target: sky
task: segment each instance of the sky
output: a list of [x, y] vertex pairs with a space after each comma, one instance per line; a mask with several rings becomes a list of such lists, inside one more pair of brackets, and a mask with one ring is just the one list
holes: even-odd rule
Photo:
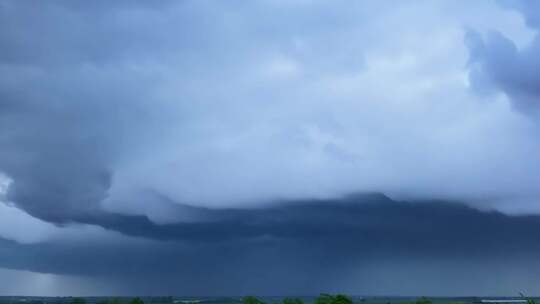
[[531, 0], [469, 1], [322, 1], [314, 0], [194, 1], [64, 1], [0, 0], [0, 283], [0, 295], [314, 295], [324, 292], [344, 292], [357, 295], [518, 295], [540, 295], [540, 108], [540, 2]]

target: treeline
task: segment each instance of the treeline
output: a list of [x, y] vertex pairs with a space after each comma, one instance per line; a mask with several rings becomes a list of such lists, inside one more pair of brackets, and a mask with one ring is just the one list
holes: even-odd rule
[[[138, 297], [134, 297], [136, 298], [126, 299], [115, 298], [107, 299], [102, 299], [94, 303], [97, 304], [145, 304], [143, 300]], [[74, 298], [68, 303], [71, 304], [87, 304], [87, 301], [83, 298]]]
[[[5, 297], [0, 299], [0, 304], [145, 304], [145, 300], [138, 297], [133, 298], [129, 297], [101, 298], [97, 297], [90, 297], [86, 298], [78, 297], [27, 297], [29, 298], [21, 297]], [[173, 301], [173, 297], [152, 297], [146, 304], [171, 304]]]
[[[68, 298], [53, 298], [45, 300], [43, 299], [39, 300], [27, 301], [23, 304], [145, 304], [146, 299], [148, 304], [171, 304], [182, 301], [174, 301], [174, 297], [152, 297], [143, 299], [138, 297], [132, 298], [125, 297], [107, 298]], [[309, 300], [305, 303], [303, 299], [294, 297], [288, 297], [284, 298], [280, 301], [274, 301], [268, 303], [254, 296], [246, 296], [240, 299], [242, 304], [363, 304], [369, 303], [369, 300], [361, 299], [354, 302], [352, 297], [342, 294], [320, 294], [313, 302]], [[223, 299], [207, 302], [207, 304], [231, 304], [238, 303], [238, 298], [234, 299], [233, 298]], [[394, 303], [402, 304], [432, 304], [432, 302], [426, 298], [420, 298], [415, 301], [408, 302], [400, 301]], [[21, 302], [9, 301], [0, 301], [0, 304], [18, 304]], [[537, 304], [534, 300], [530, 300], [527, 304]], [[385, 304], [391, 304], [389, 301]], [[185, 303], [190, 301], [184, 301]]]
[[[353, 299], [349, 296], [342, 294], [330, 295], [332, 294], [322, 294], [316, 298], [313, 304], [354, 304]], [[253, 296], [247, 296], [242, 299], [243, 304], [269, 304]], [[281, 304], [304, 304], [303, 300], [299, 298], [284, 298], [281, 302]], [[412, 303], [415, 304], [432, 304], [432, 302], [426, 298], [423, 297]], [[530, 304], [537, 304], [535, 303], [527, 303]], [[273, 304], [279, 304], [277, 303], [270, 303]]]
[[[334, 295], [326, 294], [322, 294], [314, 300], [314, 304], [353, 304], [352, 298], [348, 296], [341, 294]], [[247, 296], [242, 299], [243, 304], [268, 304], [254, 296]], [[304, 304], [303, 300], [299, 298], [285, 298], [280, 302], [283, 304]], [[275, 302], [271, 304], [276, 304]]]

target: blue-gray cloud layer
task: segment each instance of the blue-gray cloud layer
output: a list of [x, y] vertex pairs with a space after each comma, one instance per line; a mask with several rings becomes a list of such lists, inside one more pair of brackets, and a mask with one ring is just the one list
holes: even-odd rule
[[[531, 284], [540, 277], [527, 271], [536, 264], [540, 244], [535, 230], [540, 221], [538, 214], [540, 147], [536, 112], [540, 96], [537, 54], [540, 46], [537, 34], [522, 48], [498, 30], [485, 35], [475, 14], [480, 13], [500, 30], [516, 32], [539, 29], [538, 4], [528, 1], [504, 2], [502, 6], [520, 12], [526, 23], [490, 2], [459, 3], [378, 2], [258, 1], [247, 2], [175, 1], [148, 2], [140, 1], [0, 1], [0, 199], [29, 221], [28, 233], [0, 233], [0, 267], [37, 272], [81, 276], [107, 282], [119, 293], [176, 294], [286, 293], [293, 294], [343, 290], [355, 293], [429, 294], [508, 293], [539, 289]], [[518, 216], [476, 209], [528, 213]], [[381, 194], [347, 195], [348, 193], [389, 193], [395, 200]], [[97, 230], [97, 238], [84, 229]]]
[[[340, 200], [308, 201], [289, 202], [280, 206], [255, 210], [200, 211], [212, 217], [207, 224], [159, 225], [150, 224], [147, 219], [134, 217], [112, 222], [110, 227], [128, 234], [154, 239], [169, 239], [175, 242], [159, 242], [149, 241], [102, 243], [98, 241], [59, 242], [21, 245], [3, 240], [1, 254], [1, 267], [51, 273], [92, 276], [101, 279], [118, 278], [119, 289], [123, 284], [141, 287], [129, 293], [147, 292], [153, 294], [206, 294], [279, 293], [296, 294], [343, 290], [357, 293], [430, 294], [501, 294], [535, 289], [530, 283], [538, 278], [535, 273], [524, 274], [523, 270], [537, 263], [537, 253], [540, 249], [540, 240], [534, 231], [540, 223], [539, 216], [509, 216], [494, 212], [482, 212], [454, 202], [424, 202], [412, 204], [392, 201], [381, 194], [351, 196]], [[404, 275], [415, 282], [415, 288], [408, 283], [401, 286], [397, 283]], [[514, 282], [509, 285], [502, 276], [510, 276]], [[437, 276], [430, 272], [429, 267], [436, 267]], [[449, 285], [449, 280], [458, 278], [457, 282]], [[483, 277], [483, 285], [475, 281]]]
[[[467, 35], [467, 41], [471, 55], [471, 77], [473, 84], [483, 91], [499, 90], [507, 94], [512, 100], [515, 107], [525, 113], [532, 113], [537, 115], [540, 97], [540, 63], [538, 56], [540, 49], [540, 38], [537, 34], [528, 45], [520, 49], [511, 39], [496, 31], [489, 32], [484, 39], [478, 32], [470, 31]], [[540, 29], [539, 4], [535, 1], [509, 1], [505, 3], [511, 8], [518, 10], [522, 13], [528, 26], [535, 30]]]

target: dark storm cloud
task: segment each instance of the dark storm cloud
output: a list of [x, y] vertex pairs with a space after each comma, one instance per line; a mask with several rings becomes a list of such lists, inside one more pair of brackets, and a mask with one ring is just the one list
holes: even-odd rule
[[[162, 42], [152, 44], [167, 47], [167, 40], [174, 44], [182, 34], [171, 33], [166, 37], [151, 34], [146, 29], [159, 19], [150, 15], [168, 6], [164, 1], [158, 5], [121, 1], [106, 5], [102, 0], [91, 3], [64, 1], [49, 3], [34, 1], [15, 2], [3, 1], [0, 6], [0, 58], [2, 73], [0, 88], [0, 126], [3, 131], [0, 136], [0, 166], [2, 171], [15, 181], [9, 191], [7, 198], [32, 215], [47, 221], [63, 222], [80, 213], [93, 212], [105, 197], [111, 183], [112, 173], [110, 166], [117, 156], [120, 146], [129, 145], [134, 136], [144, 138], [146, 133], [136, 126], [146, 121], [145, 130], [153, 128], [145, 118], [152, 112], [144, 109], [144, 103], [153, 101], [148, 96], [149, 89], [140, 84], [151, 86], [155, 79], [132, 73], [114, 63], [143, 59], [150, 55], [146, 46], [154, 38]], [[154, 47], [151, 54], [155, 56], [164, 49]], [[140, 26], [140, 31], [134, 28], [122, 22]]]
[[[492, 197], [511, 197], [519, 193], [528, 198], [537, 196], [537, 176], [528, 172], [531, 167], [520, 155], [526, 152], [510, 150], [506, 147], [523, 146], [534, 151], [536, 142], [530, 142], [527, 134], [514, 140], [514, 128], [502, 139], [492, 143], [483, 130], [498, 122], [496, 118], [473, 132], [460, 125], [440, 125], [450, 117], [463, 117], [459, 112], [427, 119], [424, 126], [406, 123], [412, 120], [425, 121], [428, 116], [416, 106], [393, 109], [396, 105], [408, 102], [386, 102], [385, 89], [376, 84], [392, 81], [396, 64], [376, 64], [367, 69], [365, 49], [380, 42], [379, 24], [368, 17], [374, 12], [382, 14], [391, 8], [410, 15], [405, 3], [396, 7], [390, 3], [351, 4], [239, 2], [229, 5], [195, 1], [163, 2], [152, 4], [144, 2], [71, 2], [23, 2], [3, 1], [0, 7], [0, 129], [0, 170], [11, 182], [6, 198], [33, 216], [56, 224], [84, 219], [96, 223], [99, 216], [112, 217], [101, 208], [105, 205], [118, 213], [149, 214], [151, 209], [134, 194], [140, 189], [157, 189], [174, 198], [177, 203], [222, 207], [233, 205], [254, 205], [279, 198], [329, 197], [357, 191], [401, 192], [422, 197], [479, 197], [489, 190]], [[526, 180], [518, 185], [490, 174], [495, 162], [520, 176], [510, 180]], [[383, 49], [396, 42], [391, 38], [370, 52], [376, 54]], [[422, 164], [427, 158], [431, 163], [424, 165], [411, 176], [410, 164]], [[474, 167], [462, 162], [459, 154], [468, 152]], [[443, 146], [454, 147], [456, 142], [462, 143], [458, 154]], [[486, 155], [481, 149], [492, 144], [493, 155]], [[389, 20], [401, 25], [405, 21], [390, 14]], [[370, 84], [370, 73], [383, 78]], [[400, 87], [418, 87], [416, 83], [406, 84], [399, 80]], [[438, 168], [453, 167], [452, 174]], [[401, 131], [406, 132], [407, 142], [402, 141]], [[462, 181], [462, 175], [473, 180]], [[493, 179], [493, 188], [486, 178]]]
[[395, 254], [435, 255], [439, 256], [461, 254], [469, 255], [490, 253], [495, 254], [501, 250], [508, 251], [518, 250], [528, 242], [528, 252], [535, 251], [540, 244], [536, 237], [531, 233], [540, 222], [540, 218], [535, 216], [507, 216], [497, 212], [483, 212], [455, 202], [435, 201], [408, 203], [394, 201], [381, 194], [360, 194], [334, 200], [311, 200], [282, 202], [276, 206], [256, 209], [208, 209], [192, 207], [203, 218], [196, 222], [188, 223], [154, 224], [145, 216], [136, 216], [102, 213], [74, 218], [80, 223], [92, 224], [127, 235], [156, 240], [200, 242], [200, 243], [245, 240], [264, 238], [279, 240], [295, 240], [317, 244], [333, 244], [355, 256], [358, 251], [366, 253], [372, 250], [378, 255]]
[[[534, 255], [540, 250], [540, 242], [533, 232], [540, 223], [539, 216], [510, 216], [496, 212], [482, 212], [470, 206], [492, 206], [487, 196], [513, 204], [515, 197], [536, 202], [538, 191], [538, 143], [535, 131], [524, 130], [520, 116], [504, 109], [477, 104], [462, 81], [462, 53], [461, 17], [451, 17], [455, 13], [494, 11], [491, 5], [474, 1], [470, 11], [441, 3], [392, 2], [188, 1], [0, 1], [0, 198], [5, 217], [15, 215], [25, 228], [11, 220], [11, 229], [0, 242], [0, 267], [108, 280], [129, 285], [128, 292], [181, 293], [289, 292], [312, 293], [342, 286], [354, 290], [376, 291], [384, 275], [427, 274], [416, 281], [448, 293], [469, 290], [475, 281], [466, 265], [492, 276], [508, 257], [519, 258], [520, 273], [525, 273], [523, 264], [538, 265]], [[496, 87], [509, 94], [519, 108], [533, 107], [538, 96], [535, 54], [538, 40], [522, 50], [498, 33], [486, 39], [471, 32], [468, 37], [471, 78], [478, 88]], [[381, 194], [341, 196], [356, 191], [378, 191], [408, 197], [474, 198], [457, 201], [396, 202]], [[463, 283], [439, 287], [430, 282], [442, 274], [429, 271], [440, 260], [448, 283], [454, 275], [467, 276]], [[409, 293], [419, 289], [404, 282], [387, 282], [385, 287]], [[524, 10], [529, 26], [538, 27], [537, 16]], [[357, 289], [351, 282], [361, 282], [366, 289]], [[536, 276], [523, 276], [533, 282]], [[497, 290], [491, 283], [486, 290]]]
[[489, 253], [494, 254], [501, 250], [518, 250], [527, 242], [530, 250], [535, 250], [540, 244], [540, 240], [531, 233], [540, 222], [540, 218], [535, 216], [507, 216], [497, 212], [483, 212], [458, 203], [441, 201], [408, 203], [394, 201], [381, 194], [366, 195], [362, 193], [335, 200], [312, 200], [285, 202], [278, 206], [260, 209], [246, 209], [204, 210], [207, 220], [195, 223], [184, 223], [159, 225], [151, 223], [147, 218], [139, 216], [100, 216], [87, 222], [130, 235], [146, 237], [151, 239], [199, 241], [221, 241], [258, 238], [270, 238], [295, 240], [340, 245], [344, 251], [351, 250], [350, 254], [355, 255], [355, 248], [364, 252], [375, 251], [377, 255], [404, 253], [435, 255], [453, 255], [466, 252], [467, 255]]
[[[0, 93], [9, 106], [2, 108], [0, 115], [0, 125], [4, 131], [0, 136], [0, 144], [2, 148], [0, 155], [0, 164], [2, 171], [10, 176], [16, 181], [9, 190], [8, 198], [33, 215], [51, 221], [61, 221], [65, 217], [79, 209], [84, 210], [95, 208], [96, 204], [103, 199], [110, 184], [111, 174], [107, 166], [113, 154], [111, 141], [120, 128], [116, 122], [126, 113], [105, 105], [115, 96], [100, 96], [101, 100], [93, 100], [96, 95], [81, 87], [81, 83], [71, 83], [69, 90], [50, 94], [57, 87], [59, 79], [65, 86], [68, 76], [48, 73], [26, 83], [33, 89], [27, 90], [2, 87]], [[100, 123], [95, 124], [95, 117], [100, 117]], [[102, 88], [112, 90], [109, 94], [114, 95], [114, 88]], [[92, 104], [84, 104], [83, 99]]]
[[[111, 164], [118, 160], [119, 152], [126, 149], [136, 151], [135, 141], [143, 141], [146, 136], [152, 136], [157, 124], [153, 120], [151, 89], [157, 78], [153, 75], [132, 73], [122, 63], [158, 55], [163, 49], [155, 46], [149, 54], [148, 42], [153, 39], [161, 40], [154, 44], [168, 48], [167, 40], [174, 44], [182, 34], [171, 33], [174, 37], [155, 36], [144, 30], [159, 18], [150, 18], [152, 14], [168, 6], [165, 2], [153, 6], [140, 2], [119, 1], [107, 6], [103, 0], [91, 3], [64, 1], [49, 3], [34, 1], [15, 2], [3, 1], [0, 6], [0, 60], [1, 64], [0, 99], [0, 169], [14, 181], [7, 194], [8, 199], [35, 217], [57, 223], [68, 221], [77, 214], [94, 213], [110, 188], [112, 176]], [[124, 27], [116, 22], [131, 21], [141, 27], [140, 32], [129, 26]]]
[[[249, 59], [256, 45], [250, 43], [263, 32], [267, 34], [264, 43], [271, 49], [290, 42], [291, 33], [286, 33], [286, 23], [314, 24], [318, 22], [305, 13], [298, 16], [284, 15], [286, 22], [275, 23], [280, 29], [268, 28], [266, 23], [257, 21], [254, 28], [240, 26], [245, 20], [235, 14], [243, 14], [248, 8], [244, 6], [223, 7], [219, 4], [184, 2], [163, 2], [151, 4], [141, 1], [97, 2], [65, 1], [46, 2], [30, 1], [2, 1], [0, 7], [0, 126], [0, 171], [13, 181], [7, 199], [37, 218], [58, 223], [69, 221], [78, 214], [98, 214], [99, 204], [107, 197], [117, 165], [134, 159], [139, 151], [168, 142], [182, 142], [186, 145], [195, 140], [205, 140], [205, 121], [194, 127], [189, 111], [199, 113], [199, 108], [214, 102], [214, 96], [200, 96], [211, 79], [231, 78], [231, 67], [238, 67], [237, 62]], [[303, 60], [315, 61], [326, 67], [350, 68], [349, 62], [340, 63], [342, 55], [320, 60], [317, 53], [309, 53]], [[158, 87], [172, 78], [179, 78], [182, 83], [172, 97], [162, 97]], [[317, 37], [309, 37], [325, 52], [340, 54], [331, 44], [321, 43]], [[345, 38], [324, 34], [342, 45]], [[223, 118], [210, 114], [210, 124]], [[357, 54], [355, 48], [344, 51], [349, 54]], [[199, 83], [189, 88], [184, 87], [184, 83]], [[255, 16], [245, 15], [250, 21], [257, 20]], [[336, 25], [351, 21], [350, 16]], [[173, 133], [174, 140], [163, 135]], [[175, 103], [169, 102], [171, 98], [180, 99]], [[287, 13], [274, 6], [275, 11]]]
[[[247, 246], [258, 242], [272, 244], [308, 246], [316, 252], [322, 252], [350, 258], [370, 256], [385, 257], [399, 256], [432, 257], [474, 257], [505, 255], [511, 253], [529, 255], [540, 250], [540, 240], [533, 231], [540, 222], [539, 216], [509, 216], [496, 212], [484, 212], [453, 202], [440, 201], [407, 203], [394, 201], [382, 195], [356, 195], [339, 200], [307, 201], [290, 202], [286, 205], [256, 210], [206, 210], [212, 219], [205, 222], [157, 225], [143, 217], [101, 215], [96, 220], [86, 219], [85, 221], [132, 236], [147, 238], [146, 244], [152, 244], [153, 240], [173, 242], [158, 243], [148, 247], [180, 247], [184, 244], [191, 244], [195, 248], [209, 246]], [[23, 245], [29, 248], [55, 248], [55, 245]], [[75, 247], [88, 245], [75, 243]]]
[[[537, 112], [540, 105], [540, 62], [537, 57], [540, 52], [540, 37], [537, 33], [531, 42], [521, 49], [509, 38], [497, 31], [492, 31], [484, 37], [479, 33], [471, 30], [466, 34], [466, 40], [470, 53], [470, 76], [473, 86], [483, 92], [499, 90], [507, 94], [517, 109], [523, 112]], [[538, 1], [500, 1], [509, 7], [520, 11], [525, 18], [527, 25], [536, 31], [540, 29], [540, 7]]]
[[[254, 210], [204, 211], [211, 213], [212, 221], [204, 226], [197, 224], [156, 225], [137, 217], [117, 218], [102, 226], [127, 234], [168, 241], [162, 242], [143, 240], [105, 242], [97, 241], [55, 241], [51, 243], [21, 245], [10, 241], [2, 241], [0, 253], [0, 267], [59, 274], [91, 275], [105, 280], [114, 277], [131, 282], [144, 281], [144, 289], [158, 292], [218, 294], [249, 291], [273, 292], [293, 289], [297, 292], [315, 293], [333, 286], [331, 282], [355, 273], [366, 275], [393, 275], [388, 263], [414, 264], [420, 261], [438, 261], [443, 276], [453, 272], [445, 263], [462, 263], [475, 261], [471, 269], [459, 269], [461, 280], [469, 281], [470, 271], [481, 271], [483, 275], [498, 276], [502, 264], [509, 263], [506, 267], [522, 267], [519, 260], [534, 265], [536, 253], [540, 250], [540, 240], [534, 232], [540, 223], [539, 216], [509, 216], [494, 212], [482, 212], [456, 203], [440, 202], [403, 203], [394, 201], [381, 195], [357, 195], [334, 201], [301, 201], [277, 207]], [[438, 279], [430, 275], [420, 276], [425, 267], [408, 272], [421, 285], [430, 286], [429, 282]], [[363, 277], [355, 288], [362, 290], [362, 284], [370, 285]], [[441, 292], [454, 293], [454, 286], [447, 286]], [[381, 265], [376, 271], [371, 264]]]

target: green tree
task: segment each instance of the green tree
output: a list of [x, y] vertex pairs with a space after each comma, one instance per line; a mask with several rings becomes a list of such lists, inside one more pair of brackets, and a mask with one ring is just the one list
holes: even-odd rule
[[134, 298], [130, 301], [130, 304], [144, 304], [144, 301], [138, 297]]
[[520, 293], [521, 298], [525, 299], [527, 304], [536, 304], [536, 300], [535, 299], [526, 297], [523, 293]]
[[70, 303], [73, 304], [86, 304], [86, 300], [82, 298], [73, 298]]
[[415, 303], [416, 304], [432, 304], [432, 302], [428, 299], [424, 297], [421, 298], [416, 300]]
[[108, 299], [101, 300], [95, 303], [98, 304], [123, 304], [121, 300], [117, 298], [106, 298]]
[[332, 304], [353, 304], [353, 303], [352, 299], [348, 296], [343, 294], [337, 294], [336, 296], [335, 294]]
[[298, 298], [285, 298], [282, 300], [282, 304], [304, 304], [303, 300], [302, 300]]
[[333, 298], [333, 296], [329, 294], [320, 294], [320, 296], [316, 298], [314, 304], [332, 304]]
[[352, 299], [348, 296], [343, 294], [329, 295], [331, 294], [322, 294], [317, 298], [315, 300], [315, 304], [353, 304], [353, 303]]
[[245, 296], [247, 297], [243, 297], [242, 300], [243, 304], [265, 304], [264, 302], [253, 296]]

